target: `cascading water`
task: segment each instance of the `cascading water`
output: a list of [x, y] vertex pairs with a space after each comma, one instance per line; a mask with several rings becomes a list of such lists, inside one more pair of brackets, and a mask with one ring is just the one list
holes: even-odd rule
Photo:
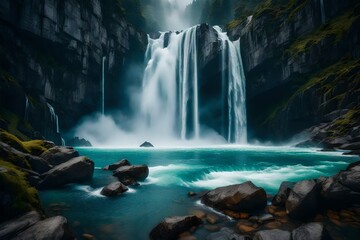
[[29, 111], [30, 105], [29, 100], [27, 96], [24, 97], [26, 98], [25, 105], [25, 112], [24, 117], [25, 121], [28, 121], [29, 119]]
[[[199, 76], [197, 32], [198, 25], [178, 33], [169, 32], [162, 33], [158, 39], [147, 38], [149, 42], [145, 56], [146, 66], [143, 82], [141, 97], [141, 119], [145, 119], [148, 129], [152, 129], [156, 134], [165, 137], [172, 137], [179, 138], [183, 140], [190, 139], [197, 139], [201, 137], [199, 111], [199, 88], [198, 84]], [[229, 142], [242, 143], [246, 143], [246, 123], [245, 80], [240, 52], [240, 41], [232, 42], [228, 38], [227, 34], [222, 32], [220, 28], [215, 27], [222, 45], [221, 61], [223, 69], [223, 102], [228, 104], [227, 123], [228, 133], [225, 137]]]
[[320, 0], [321, 15], [322, 24], [325, 24], [326, 21], [325, 10], [324, 4], [324, 0]]

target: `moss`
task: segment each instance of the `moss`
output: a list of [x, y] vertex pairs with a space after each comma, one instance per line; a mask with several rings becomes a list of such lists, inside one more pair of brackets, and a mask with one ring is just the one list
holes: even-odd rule
[[330, 135], [329, 139], [334, 138], [335, 138], [339, 136], [344, 136], [348, 134], [351, 128], [357, 124], [359, 119], [360, 119], [360, 109], [351, 109], [345, 114], [341, 117], [333, 121], [332, 125], [329, 131]]
[[2, 210], [1, 218], [5, 218], [13, 217], [19, 214], [34, 210], [42, 212], [39, 199], [38, 192], [36, 189], [30, 186], [26, 179], [26, 174], [10, 163], [6, 162], [2, 159], [0, 159], [0, 177], [0, 188], [3, 193], [10, 196], [11, 200], [8, 204], [2, 205], [1, 204]]
[[308, 49], [315, 45], [316, 45], [322, 41], [327, 38], [331, 38], [333, 43], [340, 41], [353, 25], [356, 19], [358, 19], [359, 15], [357, 15], [353, 9], [348, 11], [342, 15], [332, 20], [329, 24], [325, 25], [316, 31], [309, 34], [296, 40], [289, 48], [287, 52], [292, 56], [298, 55], [304, 52]]
[[39, 140], [22, 141], [14, 135], [6, 131], [0, 129], [0, 141], [1, 141], [24, 153], [28, 153], [34, 155], [40, 155], [48, 149], [52, 147], [53, 145], [47, 141]]

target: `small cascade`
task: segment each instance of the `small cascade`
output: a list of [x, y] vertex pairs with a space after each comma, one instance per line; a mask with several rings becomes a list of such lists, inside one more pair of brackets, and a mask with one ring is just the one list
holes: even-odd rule
[[47, 104], [47, 105], [49, 109], [49, 111], [51, 115], [51, 120], [54, 124], [55, 122], [56, 132], [56, 133], [60, 133], [59, 128], [59, 122], [58, 115], [56, 114], [54, 109], [53, 106], [48, 103]]
[[66, 146], [66, 142], [65, 142], [64, 138], [61, 138], [62, 146]]
[[25, 104], [24, 119], [26, 121], [30, 120], [29, 119], [29, 115], [30, 105], [29, 100], [27, 96], [25, 96], [26, 99]]
[[327, 23], [326, 22], [326, 17], [325, 13], [324, 0], [320, 0], [321, 17], [322, 23], [323, 24]]
[[105, 112], [105, 62], [106, 58], [105, 55], [102, 59], [102, 113], [104, 116]]

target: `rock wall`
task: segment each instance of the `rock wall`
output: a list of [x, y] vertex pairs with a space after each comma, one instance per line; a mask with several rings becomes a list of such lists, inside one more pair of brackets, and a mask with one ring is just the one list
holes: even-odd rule
[[67, 131], [72, 127], [84, 116], [101, 110], [101, 83], [102, 57], [106, 57], [105, 65], [106, 85], [105, 84], [107, 110], [115, 109], [126, 103], [124, 93], [128, 84], [127, 80], [135, 83], [141, 79], [138, 75], [132, 76], [125, 74], [125, 70], [132, 66], [142, 67], [144, 53], [147, 42], [146, 35], [128, 24], [121, 9], [117, 8], [115, 0], [100, 1], [96, 0], [85, 1], [77, 0], [31, 0], [27, 1], [19, 0], [5, 0], [0, 2], [0, 49], [2, 57], [0, 61], [1, 79], [0, 87], [1, 103], [0, 127], [5, 127], [15, 133], [19, 131], [32, 138], [42, 136], [52, 140], [59, 144], [60, 138], [56, 128], [56, 119], [51, 115], [48, 104], [52, 105], [58, 117], [60, 132]]
[[324, 8], [325, 22], [323, 22], [320, 1], [316, 0], [297, 1], [288, 2], [277, 8], [272, 5], [272, 1], [265, 1], [252, 16], [233, 29], [229, 33], [233, 39], [241, 38], [242, 55], [247, 79], [247, 90], [249, 134], [254, 138], [265, 140], [283, 140], [304, 129], [324, 121], [327, 114], [340, 109], [359, 109], [359, 81], [358, 75], [360, 71], [359, 65], [360, 49], [360, 13], [359, 2], [352, 0], [339, 1], [335, 0], [324, 1]]

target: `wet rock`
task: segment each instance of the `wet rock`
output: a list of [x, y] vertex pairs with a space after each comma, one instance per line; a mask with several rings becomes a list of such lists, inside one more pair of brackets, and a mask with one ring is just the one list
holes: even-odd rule
[[252, 221], [257, 222], [261, 224], [263, 224], [267, 222], [274, 221], [275, 219], [273, 215], [269, 214], [262, 214], [258, 216], [253, 216], [248, 220]]
[[217, 225], [205, 225], [204, 228], [205, 229], [209, 232], [216, 232], [220, 230], [220, 227]]
[[122, 183], [127, 186], [137, 186], [141, 185], [133, 178], [129, 177], [125, 177], [121, 179], [121, 183]]
[[243, 223], [239, 223], [238, 225], [237, 223], [237, 229], [238, 227], [239, 231], [246, 234], [254, 231], [255, 229], [255, 227], [251, 226], [253, 225]]
[[295, 183], [293, 182], [282, 182], [278, 191], [274, 198], [272, 200], [272, 204], [276, 206], [285, 206], [285, 203], [289, 195], [292, 188], [294, 187]]
[[206, 217], [206, 213], [200, 210], [195, 210], [190, 213], [193, 215], [194, 215], [199, 218], [202, 219]]
[[125, 185], [120, 182], [114, 182], [104, 187], [100, 193], [105, 196], [110, 197], [114, 197], [120, 195], [124, 192], [128, 191], [128, 189]]
[[72, 147], [58, 146], [54, 146], [56, 147], [51, 148], [43, 153], [42, 155], [41, 153], [41, 157], [51, 164], [55, 166], [66, 162], [69, 160], [79, 156], [79, 153]]
[[241, 184], [233, 185], [225, 187], [221, 187], [214, 190], [210, 191], [201, 198], [202, 203], [214, 208], [225, 213], [224, 211], [228, 210], [238, 212], [251, 212], [265, 208], [267, 202], [266, 197], [265, 191], [261, 188], [259, 188], [249, 181]]
[[119, 168], [114, 171], [113, 176], [117, 177], [122, 183], [122, 180], [130, 178], [130, 179], [134, 179], [139, 181], [143, 181], [144, 180], [148, 177], [149, 173], [149, 169], [147, 165], [136, 165], [132, 166], [123, 166]]
[[345, 144], [340, 146], [339, 149], [346, 150], [360, 150], [360, 142], [352, 142], [354, 143]]
[[113, 171], [123, 166], [129, 166], [131, 165], [129, 161], [127, 159], [123, 159], [115, 163], [108, 165], [103, 168], [103, 170], [109, 170]]
[[92, 234], [84, 233], [86, 234], [82, 234], [82, 238], [86, 240], [95, 240], [96, 239], [95, 236], [91, 235]]
[[214, 224], [218, 222], [219, 218], [214, 214], [207, 214], [206, 217], [207, 222], [211, 224]]
[[201, 224], [202, 222], [200, 219], [195, 216], [174, 216], [176, 217], [172, 217], [166, 218], [151, 231], [150, 235], [150, 239], [155, 240], [170, 240], [175, 239], [182, 233], [189, 230], [193, 227], [195, 227]]
[[83, 138], [75, 137], [69, 140], [67, 140], [67, 144], [70, 146], [77, 147], [90, 147], [93, 145], [87, 140]]
[[141, 147], [155, 147], [149, 142], [146, 141], [139, 146]]
[[242, 236], [236, 233], [232, 230], [228, 228], [223, 228], [218, 232], [209, 234], [206, 238], [206, 240], [247, 240], [252, 239], [246, 236]]
[[188, 191], [188, 196], [192, 197], [197, 195], [195, 192], [191, 191], [189, 193]]
[[291, 191], [288, 198], [286, 202], [286, 210], [289, 217], [296, 219], [306, 219], [314, 216], [318, 210], [318, 206], [320, 195], [320, 185], [314, 180], [305, 180], [297, 183], [295, 185]]
[[224, 210], [223, 213], [228, 216], [235, 219], [247, 219], [251, 216], [250, 215], [249, 213], [239, 212], [232, 211], [228, 210]]
[[253, 239], [256, 240], [291, 240], [291, 233], [287, 231], [275, 229], [273, 230], [266, 230], [260, 231], [255, 234]]
[[80, 183], [85, 182], [91, 180], [93, 175], [94, 169], [94, 162], [89, 159], [85, 157], [77, 157], [70, 160], [55, 167], [49, 171], [43, 174], [43, 180], [39, 184], [39, 189], [47, 189], [60, 187], [67, 184], [72, 183]]
[[68, 227], [67, 219], [60, 216], [55, 216], [57, 217], [52, 217], [38, 222], [16, 236], [13, 240], [21, 240], [25, 239], [42, 240], [48, 239], [55, 240], [71, 240], [75, 239]]
[[31, 212], [25, 214], [17, 218], [9, 220], [10, 221], [5, 222], [0, 225], [0, 239], [10, 239], [16, 235], [17, 234], [33, 225], [41, 220], [41, 217], [39, 213], [35, 211], [31, 211]]
[[315, 223], [310, 223], [300, 226], [300, 227], [293, 230], [291, 236], [292, 234], [292, 240], [322, 240], [327, 239], [327, 234], [323, 224], [321, 223], [317, 223], [313, 222]]

